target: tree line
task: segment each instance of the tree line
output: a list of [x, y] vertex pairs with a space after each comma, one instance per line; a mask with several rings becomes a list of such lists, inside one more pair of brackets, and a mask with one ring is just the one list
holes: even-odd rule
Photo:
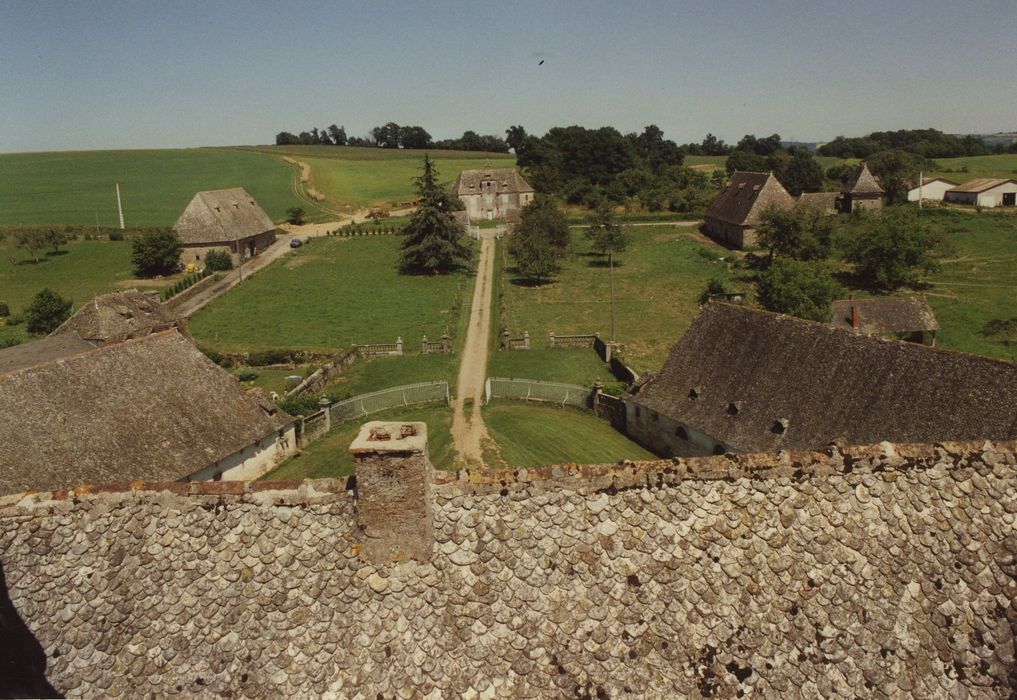
[[500, 153], [507, 153], [510, 147], [503, 137], [492, 135], [482, 135], [470, 130], [465, 131], [460, 138], [435, 141], [427, 130], [417, 125], [400, 125], [394, 122], [389, 122], [371, 129], [366, 137], [348, 136], [344, 126], [333, 125], [322, 129], [313, 128], [308, 131], [302, 131], [297, 134], [285, 131], [279, 132], [275, 138], [276, 145], [323, 145], [399, 149], [430, 149], [476, 151]]
[[849, 137], [839, 136], [818, 148], [819, 155], [846, 158], [861, 158], [866, 159], [881, 151], [898, 150], [925, 158], [945, 158], [988, 155], [1009, 151], [1017, 153], [1017, 142], [1010, 144], [1009, 148], [1001, 143], [991, 148], [980, 136], [970, 135], [958, 136], [944, 133], [935, 129], [903, 130], [874, 132], [862, 137]]

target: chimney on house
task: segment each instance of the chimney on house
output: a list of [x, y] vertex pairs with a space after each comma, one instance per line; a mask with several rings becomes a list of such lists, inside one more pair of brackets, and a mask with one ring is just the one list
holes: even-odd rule
[[358, 524], [361, 532], [364, 556], [374, 564], [379, 565], [412, 559], [422, 562], [430, 560], [433, 544], [433, 533], [431, 511], [431, 484], [433, 468], [427, 453], [427, 425], [422, 422], [394, 422], [372, 421], [364, 424], [349, 450], [354, 456], [356, 467], [356, 497]]

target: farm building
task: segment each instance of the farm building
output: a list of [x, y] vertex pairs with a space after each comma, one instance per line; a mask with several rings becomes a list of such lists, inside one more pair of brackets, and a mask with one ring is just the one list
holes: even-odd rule
[[860, 210], [882, 208], [883, 204], [884, 191], [863, 160], [859, 165], [855, 175], [842, 189], [840, 201], [841, 205], [840, 211], [845, 214]]
[[920, 199], [924, 201], [943, 201], [946, 191], [957, 186], [959, 184], [945, 178], [938, 177], [936, 178], [923, 178], [921, 186], [916, 185], [908, 191], [908, 201], [914, 202]]
[[134, 289], [94, 297], [50, 335], [56, 336], [73, 334], [95, 346], [118, 342], [140, 337], [175, 327], [187, 336], [186, 320], [177, 318], [167, 311], [160, 301], [158, 292], [144, 293]]
[[450, 192], [462, 201], [470, 218], [474, 220], [487, 220], [505, 218], [510, 211], [518, 211], [532, 201], [534, 193], [533, 189], [515, 168], [494, 169], [489, 168], [480, 170], [462, 170], [452, 185]]
[[[82, 341], [75, 343], [76, 334], [50, 336], [40, 344], [65, 343], [64, 354], [52, 347], [41, 362], [6, 362], [0, 354], [0, 481], [0, 494], [75, 486], [82, 483], [257, 478], [292, 452], [295, 447], [294, 420], [268, 400], [242, 390], [235, 378], [212, 362], [176, 330], [169, 330], [95, 348]], [[9, 349], [30, 353], [35, 343]]]
[[935, 345], [935, 336], [939, 326], [933, 311], [924, 297], [898, 297], [900, 298], [834, 300], [831, 306], [831, 323], [834, 327], [866, 334], [892, 338], [931, 346]]
[[710, 206], [705, 215], [705, 232], [719, 242], [733, 248], [740, 249], [752, 246], [756, 241], [755, 231], [763, 211], [770, 206], [788, 209], [795, 207], [795, 200], [772, 173], [763, 173], [736, 171]]
[[183, 265], [193, 264], [199, 268], [203, 267], [208, 251], [221, 250], [229, 253], [234, 264], [261, 252], [276, 240], [276, 226], [265, 212], [242, 187], [198, 192], [172, 228], [183, 244], [181, 260]]
[[1017, 363], [1008, 362], [849, 332], [824, 324], [713, 301], [704, 307], [675, 346], [662, 369], [634, 388], [626, 398], [626, 430], [633, 439], [661, 455], [680, 455], [820, 448], [834, 441], [855, 445], [885, 441], [922, 443], [943, 440], [1017, 439]]
[[804, 192], [796, 199], [796, 209], [800, 211], [806, 211], [817, 212], [823, 214], [838, 214], [838, 202], [840, 198], [840, 194], [836, 192]]
[[985, 178], [974, 180], [952, 188], [945, 192], [946, 201], [955, 203], [975, 205], [987, 208], [992, 208], [1002, 206], [1017, 206], [1017, 180], [1011, 179], [997, 179]]

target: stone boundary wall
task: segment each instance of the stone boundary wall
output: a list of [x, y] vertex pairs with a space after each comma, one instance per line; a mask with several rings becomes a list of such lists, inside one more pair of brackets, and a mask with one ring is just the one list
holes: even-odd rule
[[557, 335], [553, 331], [549, 333], [549, 347], [560, 349], [578, 349], [595, 348], [595, 344], [600, 334]]
[[181, 304], [199, 294], [212, 285], [221, 280], [225, 275], [221, 272], [213, 272], [205, 277], [162, 303], [163, 307], [169, 311], [173, 311]]
[[286, 392], [287, 397], [310, 392], [314, 393], [320, 391], [336, 377], [340, 375], [360, 357], [359, 349], [355, 346], [338, 360], [326, 364], [306, 378], [294, 388]]
[[[563, 464], [537, 468], [444, 471], [433, 471], [434, 494], [444, 497], [492, 494], [537, 494], [561, 489], [582, 493], [612, 493], [633, 489], [656, 489], [685, 482], [729, 481], [740, 479], [788, 483], [845, 474], [869, 474], [890, 482], [905, 472], [929, 469], [944, 462], [959, 470], [977, 471], [975, 464], [992, 467], [1004, 465], [1017, 471], [1017, 441], [993, 442], [971, 441], [933, 444], [882, 444], [839, 448], [834, 445], [823, 451], [788, 451], [644, 461], [624, 461], [608, 464]], [[121, 482], [79, 486], [47, 492], [29, 492], [0, 496], [0, 517], [20, 515], [25, 510], [68, 510], [85, 498], [121, 493], [125, 498], [159, 500], [163, 495], [204, 499], [211, 503], [232, 499], [278, 506], [298, 505], [353, 498], [356, 477], [266, 481]]]

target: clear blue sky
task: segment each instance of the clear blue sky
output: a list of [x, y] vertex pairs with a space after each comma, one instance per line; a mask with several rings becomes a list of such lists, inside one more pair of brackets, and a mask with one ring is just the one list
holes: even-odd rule
[[731, 143], [747, 132], [810, 141], [886, 129], [932, 127], [949, 132], [1017, 131], [1017, 4], [1012, 0], [933, 0], [640, 2], [420, 2], [100, 1], [0, 0], [0, 151], [199, 146], [271, 143], [275, 133], [339, 123], [352, 135], [366, 135], [371, 127], [389, 121], [423, 126], [436, 138], [458, 137], [465, 129], [500, 134], [513, 123], [539, 135], [554, 125], [615, 126], [625, 133], [655, 122], [675, 142], [699, 141], [709, 130]]

